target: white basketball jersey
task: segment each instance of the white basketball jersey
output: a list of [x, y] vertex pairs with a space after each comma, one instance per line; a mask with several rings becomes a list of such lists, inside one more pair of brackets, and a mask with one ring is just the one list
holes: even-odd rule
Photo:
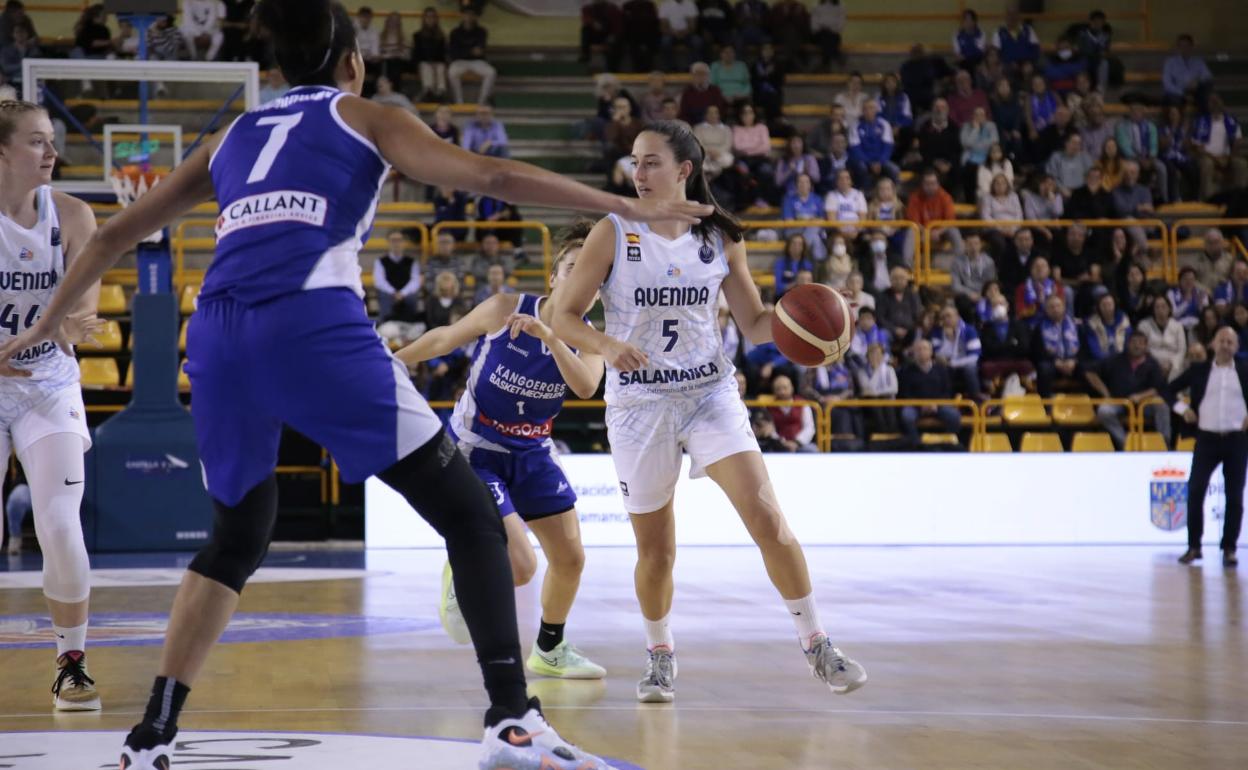
[[[65, 265], [60, 226], [49, 185], [36, 190], [39, 219], [30, 230], [0, 214], [0, 339], [8, 339], [30, 328], [38, 319], [64, 277]], [[15, 366], [31, 372], [31, 378], [0, 378], [0, 420], [8, 422], [42, 398], [79, 381], [79, 369], [75, 359], [65, 354], [54, 342], [46, 341], [31, 348], [17, 352], [11, 359]]]
[[631, 343], [649, 356], [648, 367], [634, 372], [621, 372], [608, 366], [606, 398], [610, 405], [626, 405], [661, 398], [686, 395], [697, 397], [735, 373], [732, 363], [724, 354], [718, 322], [718, 300], [721, 284], [729, 269], [720, 237], [706, 244], [691, 231], [672, 241], [656, 234], [644, 223], [631, 222], [610, 214], [616, 233], [616, 250], [612, 270], [601, 290], [608, 336]]

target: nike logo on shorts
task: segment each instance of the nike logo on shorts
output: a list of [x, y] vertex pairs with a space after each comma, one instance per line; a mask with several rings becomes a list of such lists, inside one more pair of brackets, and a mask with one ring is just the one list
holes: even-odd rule
[[64, 481], [64, 485], [69, 486], [77, 485], [85, 482], [82, 480], [72, 482], [66, 478]]

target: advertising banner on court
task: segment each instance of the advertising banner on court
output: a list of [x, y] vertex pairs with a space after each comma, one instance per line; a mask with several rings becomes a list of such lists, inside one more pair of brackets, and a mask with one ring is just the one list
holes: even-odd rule
[[[1057, 454], [854, 454], [766, 455], [766, 463], [777, 498], [797, 539], [809, 545], [1124, 544], [1185, 544], [1187, 478], [1191, 454], [1177, 453]], [[578, 496], [578, 513], [585, 545], [634, 545], [633, 536], [610, 455], [571, 455], [560, 459]], [[674, 497], [679, 545], [746, 545], [752, 541], [723, 492], [709, 479], [689, 480], [687, 459]], [[366, 543], [369, 548], [442, 547], [441, 539], [397, 495], [374, 478], [366, 485]], [[1218, 542], [1225, 503], [1220, 469], [1211, 482], [1205, 503], [1206, 542]]]

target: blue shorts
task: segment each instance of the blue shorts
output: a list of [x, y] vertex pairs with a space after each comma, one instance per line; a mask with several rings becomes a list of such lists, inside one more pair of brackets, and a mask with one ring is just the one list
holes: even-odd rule
[[188, 327], [186, 370], [192, 384], [192, 410], [207, 489], [214, 498], [230, 507], [275, 471], [283, 424], [328, 449], [340, 468], [343, 481], [356, 484], [384, 470], [434, 438], [443, 426], [413, 385], [404, 366], [394, 358], [375, 331], [361, 300], [351, 290], [334, 288], [301, 292], [256, 305], [245, 305], [224, 297], [201, 302]]
[[467, 455], [470, 465], [494, 495], [502, 517], [517, 513], [524, 521], [532, 521], [563, 513], [576, 507], [577, 497], [554, 453], [553, 447], [545, 446], [522, 452], [503, 452], [482, 448], [471, 448], [460, 442], [460, 447]]

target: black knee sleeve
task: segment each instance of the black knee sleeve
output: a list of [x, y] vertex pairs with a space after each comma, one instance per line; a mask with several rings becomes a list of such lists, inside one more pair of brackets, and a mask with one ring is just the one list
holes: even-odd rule
[[188, 568], [206, 578], [218, 582], [239, 593], [265, 557], [273, 534], [277, 513], [277, 485], [275, 476], [271, 476], [247, 493], [237, 506], [226, 506], [214, 500], [214, 526], [209, 544], [200, 550]]

